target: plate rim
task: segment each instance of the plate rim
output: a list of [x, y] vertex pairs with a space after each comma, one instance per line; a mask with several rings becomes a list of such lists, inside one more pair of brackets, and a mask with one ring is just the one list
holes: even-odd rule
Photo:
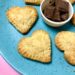
[[12, 68], [21, 75], [27, 75], [25, 74], [20, 70], [11, 63], [6, 57], [3, 53], [4, 52], [0, 51], [0, 54], [3, 58], [9, 65], [11, 68]]

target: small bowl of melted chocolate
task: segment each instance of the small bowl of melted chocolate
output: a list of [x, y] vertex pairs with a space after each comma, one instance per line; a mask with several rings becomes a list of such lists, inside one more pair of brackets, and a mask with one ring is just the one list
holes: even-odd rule
[[68, 1], [70, 0], [43, 0], [42, 4], [41, 2], [40, 8], [41, 14], [45, 22], [49, 25], [54, 27], [58, 27], [64, 25], [71, 20], [72, 17], [74, 12], [73, 9], [73, 8], [70, 2]]

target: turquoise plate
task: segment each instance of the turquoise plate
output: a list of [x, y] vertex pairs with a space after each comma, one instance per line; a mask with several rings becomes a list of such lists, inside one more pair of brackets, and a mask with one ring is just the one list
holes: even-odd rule
[[[34, 6], [38, 11], [39, 17], [37, 21], [30, 31], [26, 34], [24, 35], [17, 31], [9, 22], [6, 16], [6, 11], [13, 6], [18, 6], [22, 7], [25, 6], [25, 2], [24, 4], [23, 0], [0, 0], [0, 52], [1, 54], [10, 65], [22, 74], [25, 75], [75, 75], [75, 66], [73, 66], [67, 63], [64, 58], [64, 53], [59, 51], [56, 47], [55, 44], [54, 40], [55, 36], [59, 31], [66, 30], [73, 31], [73, 32], [75, 31], [75, 27], [70, 23], [67, 23], [66, 25], [59, 28], [54, 28], [50, 27], [44, 23], [41, 17], [40, 13], [39, 6]], [[37, 30], [40, 29], [47, 31], [51, 37], [52, 41], [52, 62], [48, 64], [44, 64], [39, 62], [32, 61], [24, 58], [21, 56], [20, 55], [17, 50], [17, 45], [19, 41], [22, 37], [26, 37], [31, 36], [32, 32], [35, 32], [33, 31]]]

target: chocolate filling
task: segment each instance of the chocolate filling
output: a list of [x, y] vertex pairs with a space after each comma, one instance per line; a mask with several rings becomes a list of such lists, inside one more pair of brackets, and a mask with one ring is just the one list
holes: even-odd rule
[[64, 21], [67, 19], [68, 19], [69, 15], [69, 3], [63, 0], [49, 0], [49, 2], [46, 6], [43, 13], [44, 13], [45, 16], [49, 19], [53, 21], [59, 22]]

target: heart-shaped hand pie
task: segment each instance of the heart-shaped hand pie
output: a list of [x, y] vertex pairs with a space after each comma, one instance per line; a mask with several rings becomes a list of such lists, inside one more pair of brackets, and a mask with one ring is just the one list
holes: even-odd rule
[[33, 33], [31, 37], [21, 39], [18, 46], [18, 50], [20, 54], [27, 58], [38, 61], [42, 62], [47, 63], [51, 61], [51, 44], [49, 43], [51, 43], [48, 33], [42, 30], [38, 30], [34, 32]]
[[17, 30], [18, 30], [22, 33], [27, 33], [29, 30], [33, 25], [37, 18], [37, 11], [34, 7], [30, 6], [26, 6], [24, 7], [13, 7], [6, 12], [8, 13], [6, 13], [9, 21], [15, 26]]
[[75, 65], [75, 33], [74, 32], [66, 31], [61, 31], [63, 32], [59, 32], [56, 36], [55, 41], [57, 47], [62, 51], [64, 51], [64, 56], [65, 58], [70, 64]]
[[75, 0], [68, 0], [72, 3], [70, 4], [74, 4], [75, 2]]
[[31, 4], [40, 5], [40, 3], [44, 0], [24, 0], [27, 4]]

